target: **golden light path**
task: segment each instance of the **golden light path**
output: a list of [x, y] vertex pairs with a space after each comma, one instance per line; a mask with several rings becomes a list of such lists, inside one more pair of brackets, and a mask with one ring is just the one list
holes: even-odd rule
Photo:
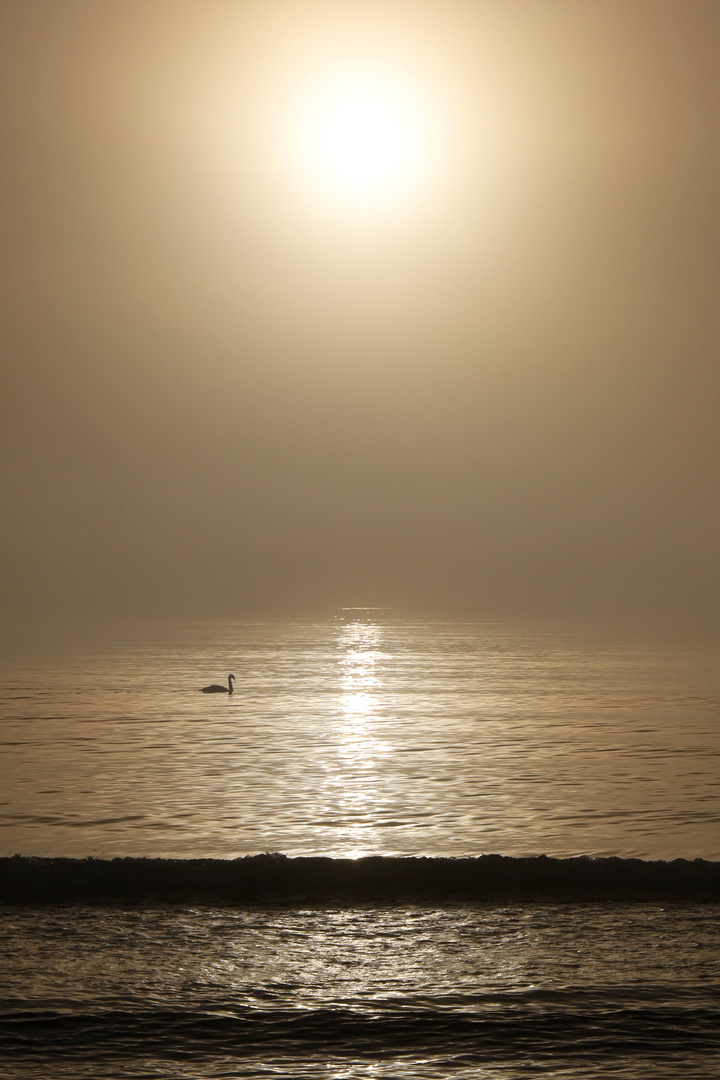
[[358, 858], [371, 853], [373, 844], [373, 830], [367, 828], [377, 804], [382, 777], [381, 760], [388, 748], [375, 734], [373, 720], [380, 704], [377, 694], [380, 688], [379, 672], [381, 629], [377, 624], [351, 622], [340, 630], [340, 665], [341, 713], [339, 758], [345, 780], [341, 801], [346, 834], [342, 855], [348, 858]]
[[376, 64], [347, 62], [322, 68], [296, 88], [289, 133], [294, 161], [311, 193], [344, 207], [356, 209], [396, 206], [415, 195], [431, 178], [438, 147], [438, 125], [434, 100], [420, 81], [413, 79], [406, 72]]

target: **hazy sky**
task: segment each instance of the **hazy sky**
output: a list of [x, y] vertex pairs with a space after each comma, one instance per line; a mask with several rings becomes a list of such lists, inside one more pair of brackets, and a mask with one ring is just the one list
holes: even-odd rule
[[[2, 602], [6, 614], [228, 616], [267, 611], [319, 612], [346, 603], [476, 614], [673, 614], [711, 618], [720, 603], [718, 469], [718, 258], [720, 6], [716, 0], [483, 0], [393, 3], [213, 0], [1, 0], [0, 9], [2, 167]], [[397, 73], [433, 121], [417, 175], [386, 204], [355, 206], [314, 187], [292, 154], [305, 93], [319, 73], [353, 67]]]

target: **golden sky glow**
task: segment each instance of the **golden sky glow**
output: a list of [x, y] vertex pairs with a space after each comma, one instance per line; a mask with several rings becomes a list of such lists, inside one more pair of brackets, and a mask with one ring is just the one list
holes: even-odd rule
[[443, 4], [420, 0], [122, 0], [25, 0], [0, 6], [0, 128], [6, 157], [1, 191], [3, 337], [0, 456], [6, 554], [0, 562], [0, 598], [6, 611], [221, 614], [365, 604], [472, 611], [719, 611], [717, 212], [720, 7], [716, 0], [448, 0]]

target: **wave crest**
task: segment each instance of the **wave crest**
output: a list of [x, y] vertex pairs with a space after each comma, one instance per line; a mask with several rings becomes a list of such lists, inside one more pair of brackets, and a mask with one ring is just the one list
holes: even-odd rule
[[430, 901], [435, 902], [509, 900], [536, 901], [685, 899], [720, 901], [720, 863], [703, 860], [646, 861], [638, 859], [577, 857], [564, 859], [539, 856], [522, 858], [493, 855], [466, 858], [396, 857], [373, 856], [355, 860], [266, 854], [235, 859], [85, 858], [47, 858], [19, 856], [0, 858], [0, 901], [7, 903], [133, 902], [216, 902], [238, 904], [344, 901]]

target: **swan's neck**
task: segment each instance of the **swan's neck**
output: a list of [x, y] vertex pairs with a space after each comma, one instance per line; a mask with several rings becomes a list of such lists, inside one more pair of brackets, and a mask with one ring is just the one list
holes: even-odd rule
[[231, 695], [234, 691], [233, 683], [233, 679], [232, 676], [229, 676], [228, 681], [228, 691]]

